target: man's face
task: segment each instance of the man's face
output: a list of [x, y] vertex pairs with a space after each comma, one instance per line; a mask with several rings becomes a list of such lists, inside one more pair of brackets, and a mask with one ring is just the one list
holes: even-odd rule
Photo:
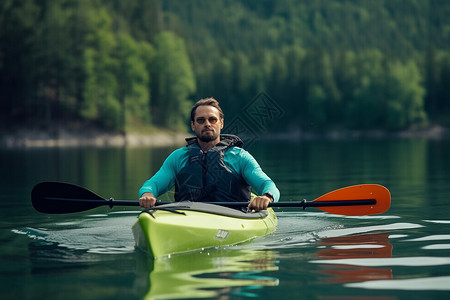
[[223, 127], [223, 119], [220, 119], [220, 115], [218, 110], [215, 107], [207, 105], [202, 105], [197, 108], [195, 112], [195, 117], [193, 123], [191, 120], [191, 127], [194, 132], [199, 139], [204, 142], [209, 142], [215, 140], [219, 137], [221, 130]]

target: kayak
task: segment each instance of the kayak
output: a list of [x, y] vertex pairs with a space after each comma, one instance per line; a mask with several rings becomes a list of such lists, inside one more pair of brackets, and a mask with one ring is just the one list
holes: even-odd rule
[[267, 235], [275, 231], [277, 226], [277, 218], [272, 208], [256, 212], [249, 212], [218, 205], [200, 202], [177, 202], [158, 206], [142, 211], [132, 229], [136, 246], [149, 253], [155, 258], [191, 251], [215, 247], [235, 245]]

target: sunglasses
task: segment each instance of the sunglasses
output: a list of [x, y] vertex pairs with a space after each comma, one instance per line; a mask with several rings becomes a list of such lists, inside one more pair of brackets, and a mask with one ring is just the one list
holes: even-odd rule
[[[211, 117], [207, 119], [210, 124], [216, 124], [218, 121], [219, 120], [215, 117]], [[198, 124], [204, 124], [206, 121], [206, 119], [201, 117], [199, 118], [197, 118], [196, 121]]]

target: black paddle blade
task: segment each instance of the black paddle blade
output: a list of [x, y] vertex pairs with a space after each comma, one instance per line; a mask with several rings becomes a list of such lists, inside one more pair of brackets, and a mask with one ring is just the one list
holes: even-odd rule
[[57, 182], [43, 182], [36, 185], [31, 192], [31, 198], [33, 207], [38, 211], [42, 213], [57, 214], [79, 212], [95, 208], [104, 205], [108, 205], [108, 201], [88, 190], [72, 184]]

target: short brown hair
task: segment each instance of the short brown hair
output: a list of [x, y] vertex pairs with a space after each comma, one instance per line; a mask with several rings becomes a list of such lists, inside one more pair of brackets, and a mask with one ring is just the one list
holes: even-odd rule
[[215, 99], [211, 97], [207, 98], [205, 98], [200, 100], [195, 103], [191, 110], [191, 121], [194, 122], [196, 111], [196, 109], [200, 106], [207, 106], [207, 105], [215, 107], [219, 112], [219, 115], [220, 119], [224, 119], [224, 114], [221, 108], [220, 107], [219, 102]]

